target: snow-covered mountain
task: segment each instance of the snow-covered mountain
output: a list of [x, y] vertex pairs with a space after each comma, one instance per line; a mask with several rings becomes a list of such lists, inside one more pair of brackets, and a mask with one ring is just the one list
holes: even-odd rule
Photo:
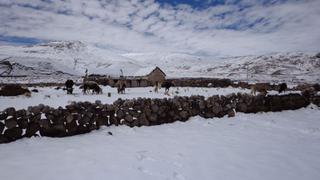
[[222, 77], [233, 79], [246, 80], [250, 81], [271, 82], [314, 82], [320, 83], [320, 57], [315, 56], [314, 54], [306, 53], [299, 53], [274, 53], [266, 55], [254, 56], [245, 56], [235, 57], [221, 58], [220, 60], [222, 63], [218, 65], [206, 68], [207, 69], [201, 69], [201, 73], [213, 76]]
[[66, 41], [62, 42], [53, 42], [30, 46], [0, 46], [0, 77], [0, 81], [5, 82], [9, 80], [8, 76], [23, 76], [32, 81], [29, 77], [36, 77], [36, 79], [55, 81], [68, 77], [78, 77], [84, 74], [87, 68], [90, 74], [99, 74], [115, 76], [119, 76], [122, 69], [123, 75], [134, 75], [139, 69], [154, 66], [158, 66], [170, 77], [205, 77], [228, 78], [238, 80], [261, 81], [297, 81], [320, 82], [320, 59], [311, 54], [301, 53], [276, 53], [259, 56], [247, 56], [220, 58], [214, 57], [196, 56], [188, 54], [178, 53], [163, 53], [159, 52], [139, 53], [124, 53], [116, 52], [111, 49], [100, 48], [96, 46], [76, 41]]
[[[33, 67], [33, 71], [20, 69], [20, 72], [12, 72], [9, 75], [17, 75], [14, 73], [29, 75], [42, 74], [40, 69], [47, 69], [46, 66], [51, 66], [51, 72], [61, 71], [65, 73], [76, 75], [84, 75], [85, 69], [89, 69], [89, 72], [100, 74], [110, 73], [113, 74], [113, 70], [117, 68], [124, 68], [129, 71], [139, 67], [139, 65], [132, 60], [105, 50], [100, 49], [93, 46], [86, 45], [77, 41], [75, 42], [52, 42], [45, 44], [30, 46], [0, 46], [0, 54], [1, 62], [9, 61], [12, 65], [13, 64], [29, 67]], [[1, 71], [6, 71], [3, 67]], [[2, 75], [5, 72], [0, 72]], [[19, 69], [15, 70], [19, 71]]]

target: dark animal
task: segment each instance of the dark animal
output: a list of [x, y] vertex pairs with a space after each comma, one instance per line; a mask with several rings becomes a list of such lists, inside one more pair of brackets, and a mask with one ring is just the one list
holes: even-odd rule
[[163, 83], [162, 82], [162, 87], [166, 88], [165, 89], [165, 94], [168, 94], [169, 93], [169, 89], [173, 86], [175, 85], [171, 82], [167, 81]]
[[279, 83], [279, 87], [278, 92], [281, 93], [286, 91], [287, 89], [287, 84], [285, 83], [281, 83], [280, 85]]
[[22, 87], [21, 85], [15, 84], [10, 84], [3, 86], [0, 90], [0, 96], [15, 96], [22, 95], [31, 96], [31, 92], [26, 88]]
[[117, 87], [118, 94], [124, 94], [125, 93], [126, 83], [125, 84], [124, 80], [120, 80], [116, 83]]
[[119, 95], [120, 94], [125, 94], [126, 84], [121, 84], [123, 85], [119, 85], [117, 89]]
[[67, 94], [72, 94], [73, 92], [73, 87], [74, 83], [73, 80], [69, 80], [71, 79], [67, 80], [65, 83], [65, 85], [67, 92]]
[[96, 93], [97, 94], [102, 94], [102, 90], [96, 82], [92, 81], [86, 81], [85, 83], [84, 81], [83, 88], [83, 93], [86, 94], [87, 94], [89, 90], [92, 90], [92, 94]]

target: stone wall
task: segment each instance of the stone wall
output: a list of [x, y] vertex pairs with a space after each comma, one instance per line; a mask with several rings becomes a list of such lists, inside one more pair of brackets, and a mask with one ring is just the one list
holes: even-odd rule
[[214, 96], [207, 98], [202, 96], [180, 97], [176, 97], [169, 99], [157, 99], [141, 98], [130, 100], [125, 100], [119, 99], [112, 104], [102, 104], [99, 100], [94, 103], [86, 102], [81, 102], [73, 103], [65, 107], [54, 108], [40, 104], [26, 109], [18, 110], [12, 107], [0, 112], [0, 143], [7, 143], [25, 137], [39, 136], [58, 137], [63, 137], [86, 133], [99, 128], [100, 126], [121, 125], [127, 125], [131, 127], [138, 126], [146, 126], [157, 125], [179, 121], [187, 121], [190, 117], [198, 115], [205, 118], [222, 117], [226, 115], [230, 117], [234, 116], [236, 112], [252, 113], [273, 111], [292, 110], [305, 107], [312, 102], [320, 106], [320, 96], [311, 97], [311, 98], [298, 94], [266, 96], [254, 96], [239, 93], [225, 96]]
[[172, 82], [176, 85], [174, 86], [183, 87], [227, 87], [232, 85], [233, 84], [231, 80], [229, 79], [208, 78], [174, 78], [172, 79], [168, 79], [166, 80]]

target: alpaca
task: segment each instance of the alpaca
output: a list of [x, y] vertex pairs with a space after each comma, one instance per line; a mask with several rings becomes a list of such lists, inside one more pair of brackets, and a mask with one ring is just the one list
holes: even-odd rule
[[68, 79], [65, 83], [66, 91], [67, 89], [67, 94], [72, 94], [73, 92], [73, 87], [74, 83], [73, 80]]
[[83, 84], [83, 93], [86, 94], [88, 94], [86, 93], [90, 90], [92, 90], [92, 94], [96, 93], [97, 94], [102, 94], [102, 90], [96, 82], [92, 81], [85, 81]]
[[287, 84], [286, 83], [283, 83], [279, 84], [278, 88], [279, 88], [278, 92], [281, 93], [286, 91], [287, 89]]
[[162, 86], [163, 87], [165, 88], [165, 94], [168, 94], [169, 92], [170, 87], [174, 86], [175, 85], [171, 82], [167, 81], [163, 83]]
[[258, 92], [264, 95], [268, 95], [266, 94], [268, 93], [265, 86], [261, 85], [254, 84], [252, 85], [251, 86], [251, 95], [252, 95], [256, 96], [256, 92]]

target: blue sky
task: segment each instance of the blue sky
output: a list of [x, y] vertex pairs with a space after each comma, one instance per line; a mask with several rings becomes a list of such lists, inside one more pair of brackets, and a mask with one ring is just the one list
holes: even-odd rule
[[320, 21], [320, 0], [314, 0], [120, 0], [53, 0], [0, 0], [0, 44], [35, 44], [50, 41], [80, 40], [86, 43], [97, 44], [101, 47], [108, 47], [126, 52], [148, 52], [152, 51], [179, 52], [216, 56], [229, 55], [259, 54], [271, 52], [306, 51], [318, 51], [320, 46]]
[[210, 1], [198, 0], [158, 0], [156, 1], [162, 4], [169, 4], [175, 6], [179, 5], [180, 4], [186, 4], [192, 6], [193, 8], [202, 9], [210, 7], [208, 6], [213, 6], [225, 4], [225, 1], [223, 0], [214, 0]]

